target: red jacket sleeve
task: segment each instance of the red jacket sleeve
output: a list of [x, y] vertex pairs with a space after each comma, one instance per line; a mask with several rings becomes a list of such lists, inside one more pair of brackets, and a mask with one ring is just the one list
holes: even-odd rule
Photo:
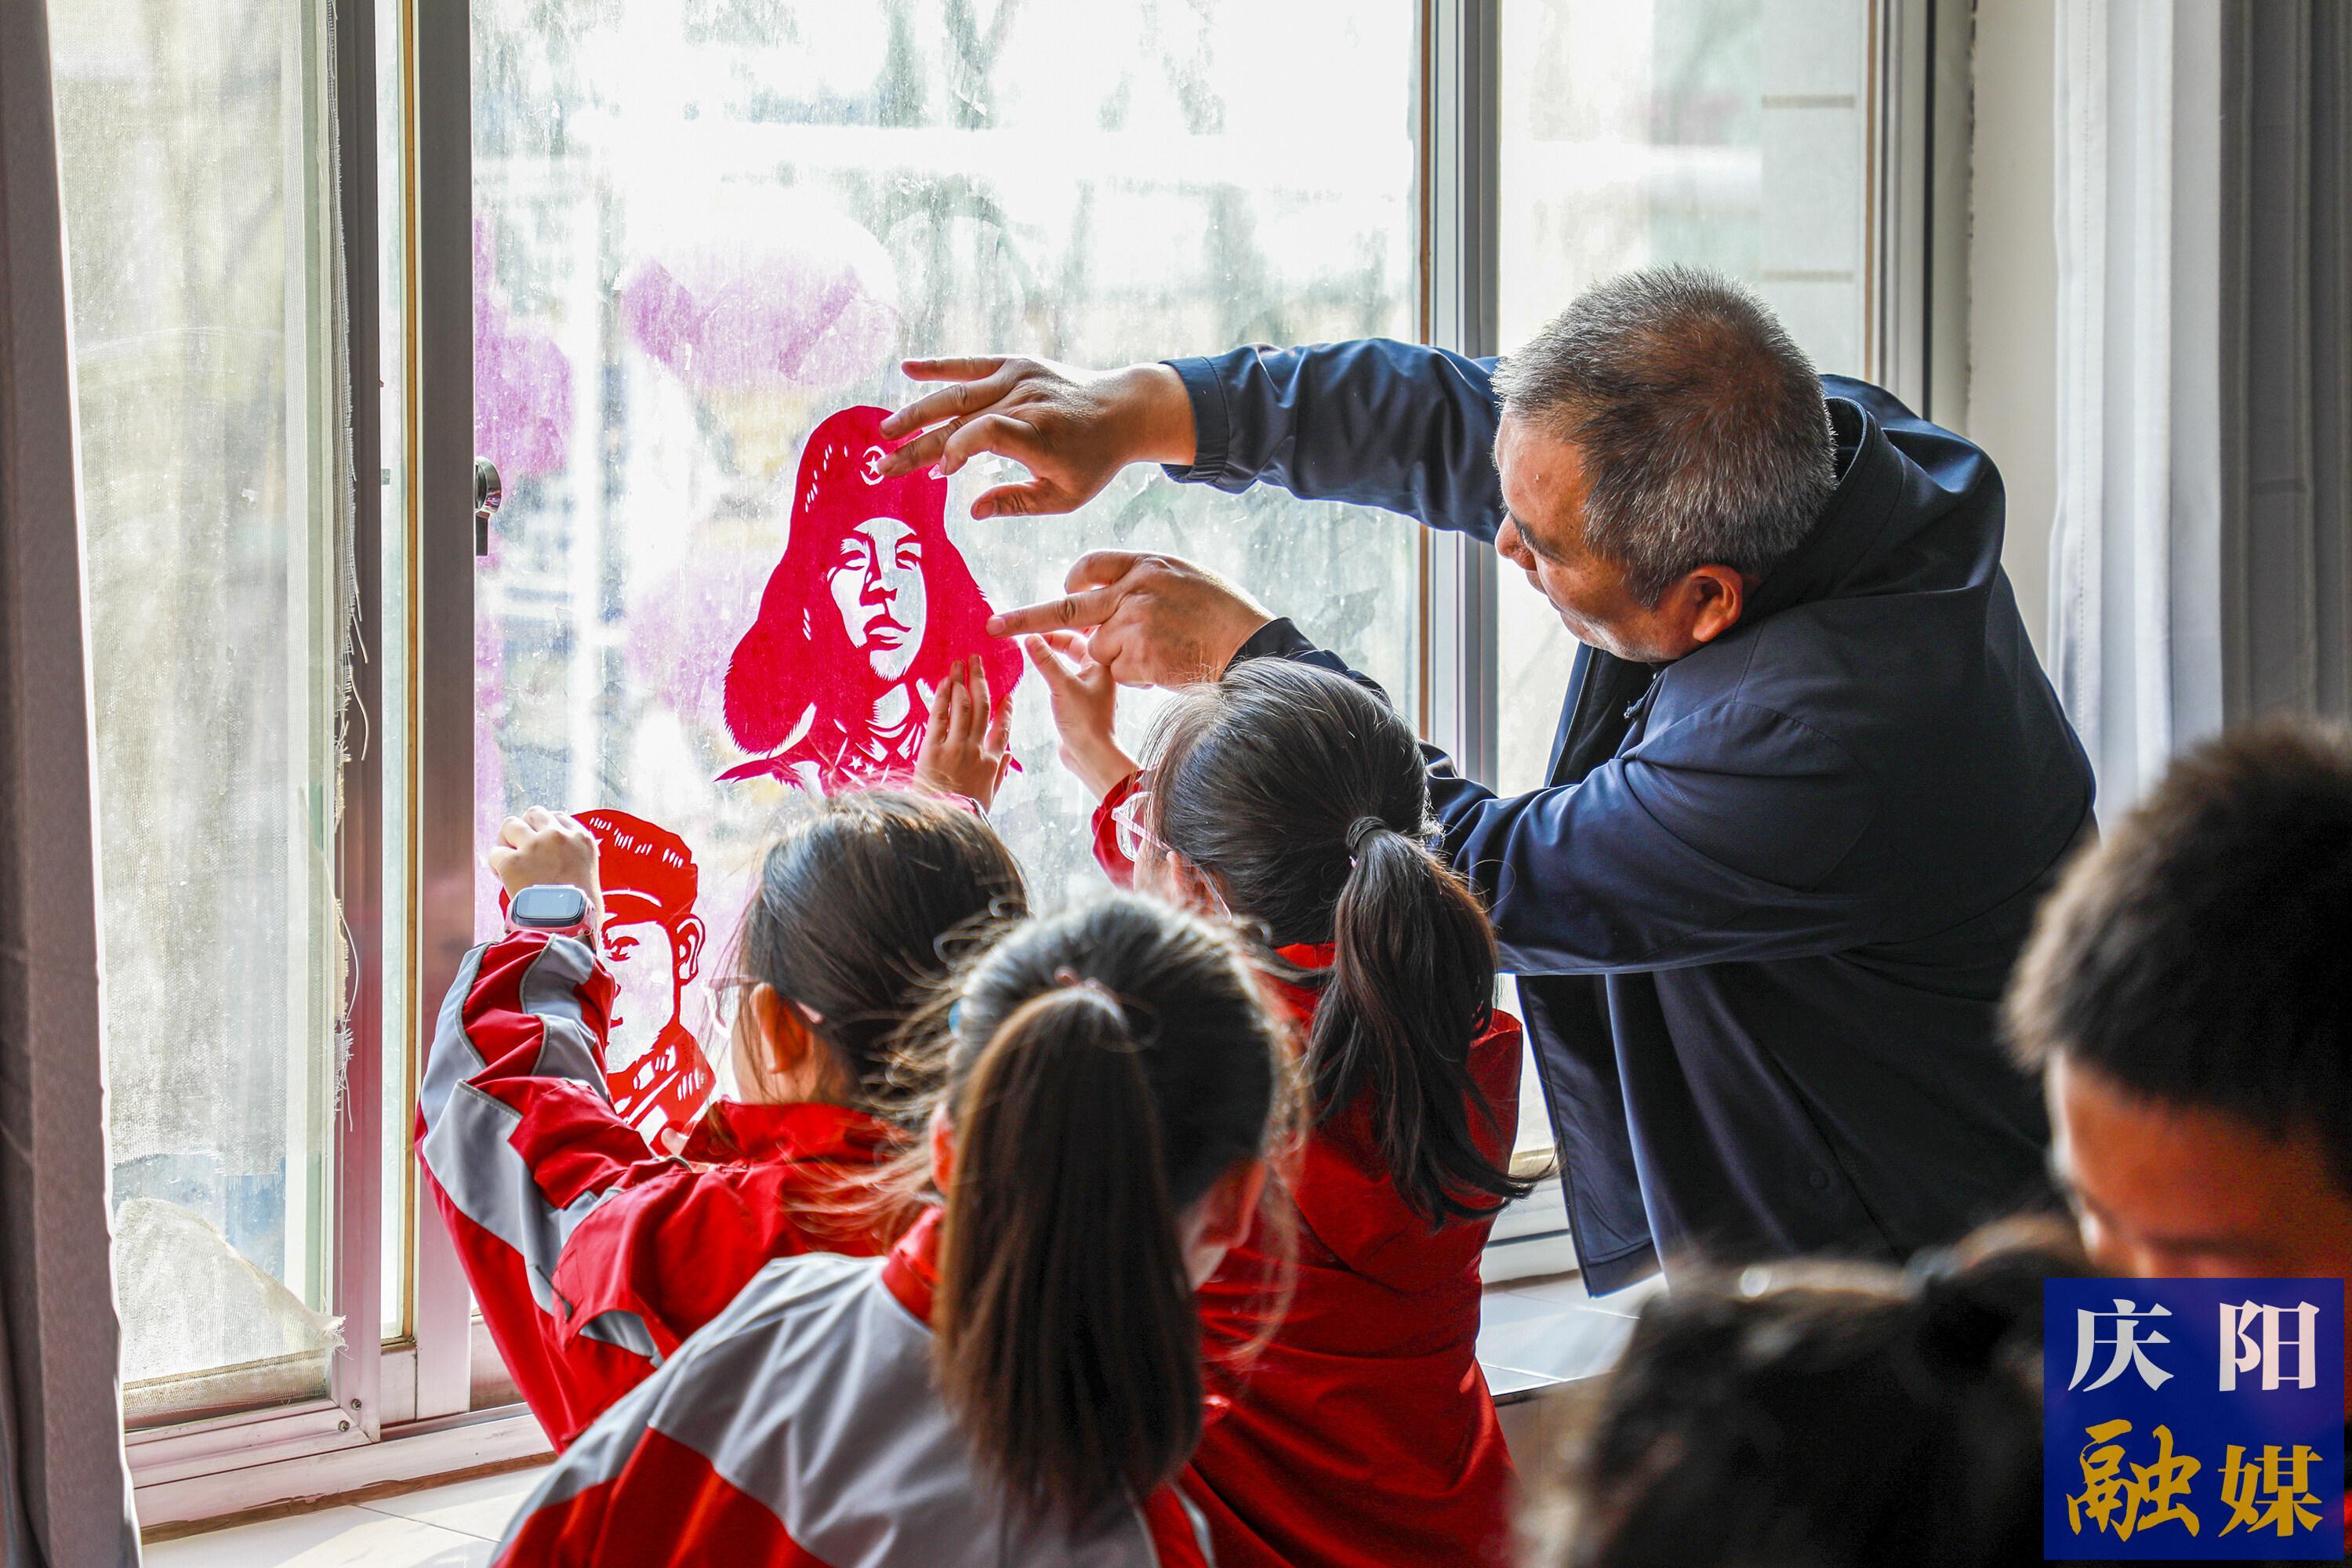
[[648, 1324], [629, 1312], [584, 1314], [554, 1286], [558, 1262], [580, 1221], [614, 1192], [670, 1168], [613, 1110], [604, 1084], [604, 1054], [614, 985], [586, 945], [568, 938], [524, 931], [470, 952], [440, 1012], [420, 1085], [415, 1142], [427, 1187], [447, 1226], [492, 1336], [532, 1411], [559, 1445], [654, 1368], [657, 1353]]

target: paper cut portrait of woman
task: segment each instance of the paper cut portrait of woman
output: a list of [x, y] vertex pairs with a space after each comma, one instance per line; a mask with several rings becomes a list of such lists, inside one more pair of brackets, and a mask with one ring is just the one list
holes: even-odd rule
[[802, 452], [787, 548], [765, 585], [755, 621], [734, 648], [724, 683], [724, 712], [731, 736], [755, 758], [720, 774], [722, 780], [771, 776], [818, 791], [910, 774], [924, 733], [932, 694], [955, 660], [979, 658], [987, 674], [993, 710], [1003, 712], [1021, 675], [1021, 657], [1011, 642], [984, 634], [990, 606], [945, 528], [948, 483], [926, 471], [883, 478], [882, 408], [854, 405], [819, 424]]

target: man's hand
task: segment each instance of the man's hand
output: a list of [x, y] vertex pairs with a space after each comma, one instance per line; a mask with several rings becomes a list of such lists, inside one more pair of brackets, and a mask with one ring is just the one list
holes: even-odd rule
[[956, 662], [933, 695], [926, 732], [913, 769], [915, 784], [934, 793], [964, 795], [985, 808], [992, 805], [1008, 765], [1010, 701], [1003, 713], [992, 716], [989, 688], [981, 659]]
[[510, 896], [534, 885], [572, 885], [586, 892], [592, 907], [591, 924], [601, 925], [602, 910], [597, 844], [588, 830], [569, 816], [533, 806], [518, 817], [508, 817], [500, 827], [498, 844], [488, 851], [487, 863]]
[[887, 439], [924, 431], [883, 459], [884, 475], [902, 474], [929, 464], [949, 476], [983, 451], [1011, 458], [1030, 468], [1029, 480], [991, 488], [973, 500], [973, 519], [1070, 512], [1100, 492], [1122, 467], [1139, 460], [1190, 465], [1196, 450], [1190, 397], [1176, 372], [1162, 364], [1139, 365], [1106, 373], [1087, 372], [1024, 357], [909, 359], [902, 366], [911, 380], [949, 382], [882, 421], [881, 432]]
[[1004, 612], [991, 618], [985, 629], [992, 636], [1090, 630], [1086, 654], [1120, 685], [1172, 687], [1219, 679], [1244, 642], [1274, 618], [1261, 604], [1209, 571], [1171, 556], [1103, 551], [1082, 556], [1065, 579], [1069, 593], [1062, 598]]
[[1075, 631], [1053, 631], [1023, 638], [1024, 648], [1047, 688], [1063, 763], [1098, 800], [1139, 769], [1137, 762], [1118, 744], [1115, 733], [1117, 687], [1108, 670], [1086, 656], [1083, 637]]

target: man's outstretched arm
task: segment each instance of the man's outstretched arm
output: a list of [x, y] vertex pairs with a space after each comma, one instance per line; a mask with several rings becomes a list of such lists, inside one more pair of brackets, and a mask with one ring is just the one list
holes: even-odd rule
[[1286, 349], [1251, 345], [1210, 357], [1167, 362], [1184, 383], [1193, 414], [1196, 451], [1190, 464], [1166, 466], [1171, 478], [1237, 492], [1259, 481], [1276, 484], [1300, 497], [1373, 506], [1408, 515], [1430, 527], [1463, 531], [1491, 543], [1505, 510], [1492, 455], [1498, 416], [1490, 381], [1494, 363], [1422, 346], [1378, 339]]
[[974, 518], [1066, 512], [1093, 499], [1127, 463], [1158, 461], [1174, 478], [1237, 491], [1262, 481], [1305, 498], [1376, 506], [1491, 541], [1502, 522], [1503, 502], [1491, 455], [1497, 415], [1490, 384], [1492, 363], [1384, 339], [1286, 349], [1251, 345], [1214, 356], [1096, 373], [1019, 357], [907, 361], [909, 377], [943, 384], [884, 421], [883, 434], [903, 442], [884, 463], [886, 472], [904, 472], [929, 463], [950, 474], [981, 452], [1009, 458], [1030, 468], [1029, 479], [985, 490], [971, 506]]

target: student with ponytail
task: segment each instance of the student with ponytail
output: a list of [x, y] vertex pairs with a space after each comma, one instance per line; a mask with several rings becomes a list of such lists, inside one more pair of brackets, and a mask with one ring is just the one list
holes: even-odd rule
[[[559, 1448], [671, 1354], [772, 1258], [815, 1250], [872, 1255], [887, 1247], [911, 1215], [874, 1208], [872, 1185], [912, 1140], [889, 1119], [895, 1033], [960, 955], [1026, 910], [1021, 872], [985, 819], [959, 805], [901, 792], [838, 794], [792, 826], [767, 853], [738, 944], [738, 974], [719, 987], [733, 1006], [732, 1050], [738, 1097], [712, 1102], [676, 1158], [659, 1154], [616, 1112], [604, 1089], [604, 1045], [615, 994], [593, 921], [575, 936], [520, 929], [469, 953], [440, 1016], [420, 1084], [417, 1142], [428, 1190], [445, 1217], [489, 1330], [520, 1391]], [[597, 894], [597, 845], [572, 819], [537, 809], [507, 823], [489, 859], [511, 893], [550, 885]]]
[[946, 1033], [945, 1088], [929, 1126], [928, 1172], [941, 1198], [882, 1260], [802, 1256], [770, 1264], [721, 1315], [560, 1458], [510, 1530], [498, 1563], [664, 1568], [760, 1563], [807, 1568], [1176, 1567], [1210, 1562], [1202, 1522], [1171, 1485], [1200, 1435], [1203, 1405], [1198, 1289], [1251, 1224], [1286, 1101], [1285, 1050], [1242, 953], [1212, 926], [1157, 901], [1123, 895], [1012, 933], [977, 961], [939, 1012]]
[[1493, 935], [1473, 894], [1427, 847], [1433, 835], [1425, 769], [1410, 727], [1371, 691], [1313, 666], [1272, 659], [1238, 665], [1218, 683], [1178, 694], [1139, 769], [1112, 734], [1115, 687], [1069, 635], [1028, 645], [1052, 695], [1065, 762], [1100, 795], [1096, 847], [1108, 870], [1230, 916], [1263, 939], [1261, 960], [1300, 1030], [1313, 1127], [1291, 1190], [1298, 1220], [1294, 1296], [1263, 1349], [1265, 1257], [1257, 1237], [1244, 1241], [1202, 1296], [1217, 1405], [1185, 1485], [1209, 1517], [1221, 1565], [1502, 1563], [1508, 1552], [1512, 1470], [1475, 1351], [1481, 1305], [1480, 1257], [1500, 1205], [1527, 1189], [1508, 1174], [1522, 1054], [1518, 1024], [1491, 1008], [1496, 962]]

